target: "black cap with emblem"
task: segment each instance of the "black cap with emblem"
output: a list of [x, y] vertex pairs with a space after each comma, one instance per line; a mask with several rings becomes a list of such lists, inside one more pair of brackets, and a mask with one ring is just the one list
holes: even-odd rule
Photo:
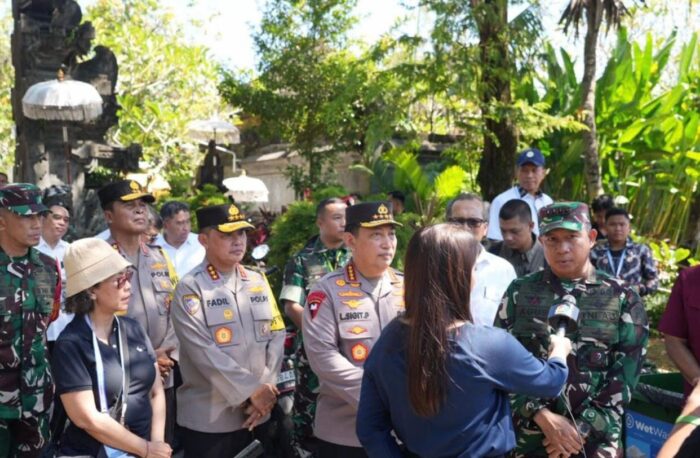
[[110, 203], [117, 201], [126, 202], [141, 199], [148, 203], [152, 203], [155, 201], [155, 197], [144, 189], [141, 186], [136, 180], [121, 180], [116, 182], [105, 185], [98, 192], [98, 196], [100, 200], [101, 206], [104, 210]]
[[205, 228], [210, 227], [215, 227], [218, 231], [228, 233], [243, 229], [254, 229], [254, 226], [247, 221], [246, 216], [240, 208], [233, 203], [206, 207], [201, 208], [196, 211], [197, 220], [200, 231]]
[[358, 227], [371, 228], [389, 224], [397, 226], [402, 226], [402, 224], [394, 220], [392, 206], [391, 202], [385, 201], [380, 201], [376, 202], [367, 202], [361, 203], [351, 206], [346, 209], [346, 224], [345, 229], [347, 233]]

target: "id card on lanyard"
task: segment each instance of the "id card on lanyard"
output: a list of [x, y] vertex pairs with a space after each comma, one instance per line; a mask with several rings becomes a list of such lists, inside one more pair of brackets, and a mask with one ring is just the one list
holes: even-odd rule
[[607, 249], [606, 254], [611, 267], [613, 273], [616, 278], [620, 278], [620, 274], [624, 261], [626, 252], [626, 248], [624, 248], [621, 253], [619, 262], [617, 266], [615, 266], [614, 260], [611, 254], [610, 249]]
[[[95, 361], [100, 407], [100, 412], [110, 415], [107, 401], [105, 379], [104, 365], [99, 347], [99, 343], [89, 316], [86, 313], [85, 320], [91, 330], [92, 334], [93, 348]], [[118, 343], [120, 363], [122, 370], [121, 410], [119, 419], [114, 418], [124, 426], [125, 422], [127, 407], [127, 398], [128, 390], [126, 373], [128, 369], [125, 368], [124, 347], [125, 339], [122, 333], [119, 318], [115, 316], [118, 337], [117, 341]], [[108, 458], [124, 458], [133, 457], [129, 453], [104, 445], [103, 446], [104, 455]], [[101, 452], [98, 456], [102, 456]]]

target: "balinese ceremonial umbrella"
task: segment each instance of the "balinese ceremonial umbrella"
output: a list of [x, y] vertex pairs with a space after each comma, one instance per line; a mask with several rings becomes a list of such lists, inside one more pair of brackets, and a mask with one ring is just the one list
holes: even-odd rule
[[56, 79], [37, 83], [28, 88], [22, 100], [23, 113], [29, 119], [62, 122], [64, 149], [66, 162], [67, 184], [71, 184], [70, 161], [71, 149], [68, 136], [68, 122], [79, 122], [86, 123], [94, 120], [102, 114], [102, 98], [93, 85], [84, 82], [65, 79], [65, 72], [60, 68]]
[[234, 125], [226, 121], [216, 118], [212, 118], [207, 120], [198, 120], [190, 122], [187, 126], [190, 135], [193, 139], [207, 143], [213, 140], [215, 144], [236, 144], [240, 143], [240, 132]]
[[267, 203], [269, 192], [263, 181], [257, 178], [247, 176], [243, 169], [241, 175], [224, 179], [222, 183], [228, 190], [225, 194], [234, 198], [236, 202], [254, 202]]

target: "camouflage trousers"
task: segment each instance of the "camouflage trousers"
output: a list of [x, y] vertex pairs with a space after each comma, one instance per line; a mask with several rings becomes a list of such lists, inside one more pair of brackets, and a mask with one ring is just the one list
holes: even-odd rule
[[297, 351], [297, 382], [294, 394], [293, 419], [294, 425], [294, 438], [296, 443], [302, 445], [307, 440], [313, 437], [313, 424], [315, 415], [316, 403], [319, 390], [319, 383], [318, 378], [309, 365], [304, 349], [302, 344]]
[[[534, 427], [522, 427], [516, 430], [517, 439], [516, 442], [516, 448], [508, 455], [512, 458], [547, 458], [548, 455], [543, 445], [544, 435], [535, 425]], [[621, 444], [597, 441], [593, 437], [588, 437], [585, 442], [584, 447], [586, 458], [623, 458], [623, 449]], [[569, 458], [584, 458], [584, 453], [577, 454]]]
[[49, 416], [47, 412], [40, 415], [24, 419], [14, 419], [12, 420], [0, 419], [0, 458], [36, 458], [40, 457], [45, 446], [47, 445], [49, 436]]

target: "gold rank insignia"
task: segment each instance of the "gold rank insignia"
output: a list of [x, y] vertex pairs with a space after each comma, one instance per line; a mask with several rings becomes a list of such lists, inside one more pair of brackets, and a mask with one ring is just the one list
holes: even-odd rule
[[230, 205], [229, 208], [228, 212], [229, 216], [227, 217], [228, 221], [236, 221], [242, 219], [243, 216], [238, 208], [234, 205]]
[[346, 275], [348, 279], [352, 282], [356, 282], [357, 278], [354, 266], [352, 263], [351, 263], [346, 266]]
[[238, 267], [239, 274], [242, 280], [248, 280], [248, 275], [246, 270], [243, 266], [239, 264]]
[[251, 286], [253, 287], [249, 288], [249, 292], [254, 293], [260, 293], [264, 291], [264, 287], [262, 285], [259, 285], [255, 286]]
[[358, 282], [352, 282], [351, 281], [350, 286], [358, 288], [362, 285]]
[[369, 352], [368, 348], [362, 343], [358, 343], [351, 348], [351, 353], [352, 357], [355, 362], [361, 362], [367, 359]]
[[357, 291], [347, 290], [345, 291], [340, 291], [338, 292], [338, 296], [343, 297], [364, 297], [363, 293]]
[[366, 328], [359, 326], [354, 326], [348, 330], [351, 333], [355, 335], [359, 335], [364, 333], [368, 331]]
[[226, 320], [232, 320], [234, 315], [232, 310], [230, 309], [224, 309], [223, 311], [223, 315]]
[[233, 337], [232, 332], [229, 327], [223, 326], [216, 329], [214, 335], [215, 333], [215, 339], [216, 343], [221, 344], [226, 344], [231, 342]]
[[345, 280], [341, 279], [339, 279], [335, 282], [337, 286], [342, 287], [346, 285], [346, 284]]
[[183, 307], [189, 315], [195, 315], [200, 308], [201, 304], [201, 300], [197, 295], [193, 294], [188, 294], [183, 296], [182, 301]]
[[218, 272], [214, 266], [210, 264], [208, 264], [206, 268], [207, 272], [209, 275], [211, 279], [215, 281], [220, 279], [220, 274], [219, 276]]
[[362, 301], [360, 300], [345, 300], [347, 301], [342, 301], [343, 303], [352, 309], [354, 309], [358, 307], [362, 304]]

